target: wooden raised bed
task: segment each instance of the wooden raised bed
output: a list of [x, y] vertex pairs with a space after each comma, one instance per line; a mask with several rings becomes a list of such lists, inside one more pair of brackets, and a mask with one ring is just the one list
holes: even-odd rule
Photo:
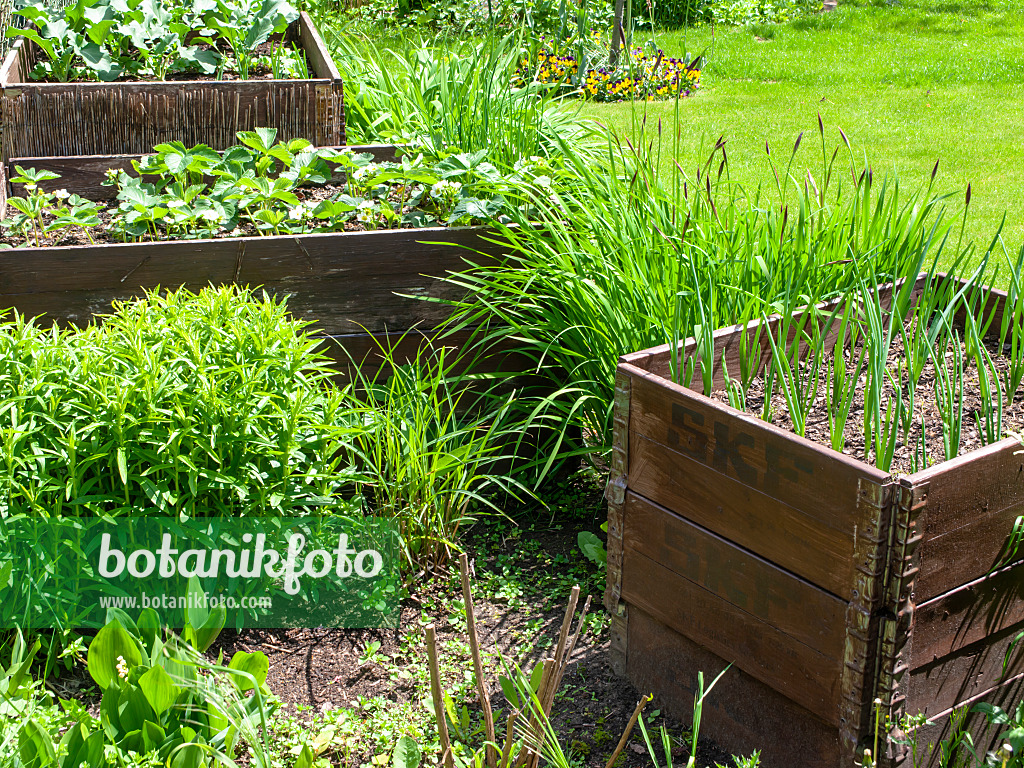
[[[473, 334], [472, 328], [439, 336], [438, 331], [450, 314], [450, 306], [426, 299], [457, 299], [461, 290], [443, 279], [450, 273], [500, 258], [504, 250], [486, 226], [441, 227], [316, 234], [11, 249], [0, 252], [0, 310], [15, 310], [44, 324], [85, 325], [96, 315], [110, 312], [112, 301], [139, 297], [146, 290], [184, 286], [192, 290], [230, 283], [263, 288], [276, 297], [287, 297], [291, 315], [310, 322], [314, 331], [332, 339], [323, 347], [345, 375], [351, 375], [349, 355], [359, 363], [363, 376], [370, 375], [381, 365], [378, 342], [396, 345], [396, 359], [409, 359], [426, 344], [462, 348]], [[0, 164], [0, 215], [5, 215], [7, 197], [23, 190], [6, 182], [15, 165], [57, 172], [61, 178], [40, 183], [48, 191], [61, 188], [94, 200], [113, 200], [117, 190], [101, 184], [108, 169], [121, 169], [134, 174], [132, 164], [141, 154], [112, 156], [16, 158], [9, 163], [6, 176]], [[508, 355], [509, 344], [492, 347], [483, 360], [474, 360], [476, 372], [523, 372], [530, 366], [520, 355]], [[394, 145], [350, 146], [351, 151], [372, 153], [376, 162], [395, 161], [400, 148]], [[344, 178], [340, 170], [334, 180]]]
[[263, 288], [273, 295], [287, 298], [292, 316], [337, 339], [354, 352], [373, 349], [369, 336], [400, 333], [414, 328], [427, 336], [448, 317], [450, 307], [421, 298], [457, 298], [460, 291], [441, 277], [466, 267], [466, 258], [478, 264], [500, 257], [503, 247], [487, 241], [494, 236], [484, 226], [342, 233], [16, 249], [0, 253], [0, 308], [13, 309], [46, 324], [85, 325], [97, 314], [110, 313], [112, 300], [139, 297], [145, 289], [186, 287], [197, 291], [208, 285], [236, 284]]
[[[144, 157], [143, 152], [117, 155], [22, 157], [11, 158], [6, 165], [6, 172], [0, 164], [0, 209], [9, 196], [22, 194], [7, 181], [17, 166], [58, 173], [59, 178], [40, 182], [40, 188], [50, 192], [62, 188], [93, 201], [108, 201], [116, 198], [117, 188], [103, 184], [109, 170], [122, 170], [132, 176], [137, 176], [132, 163]], [[355, 153], [371, 153], [374, 157], [374, 162], [393, 162], [398, 158], [400, 147], [395, 145], [356, 145], [346, 147]], [[344, 171], [336, 169], [331, 181], [338, 182], [344, 180]]]
[[[1018, 562], [987, 578], [1018, 515], [1024, 514], [1024, 457], [1020, 443], [1012, 437], [911, 475], [893, 476], [671, 382], [668, 346], [623, 356], [617, 370], [614, 449], [610, 482], [607, 605], [612, 617], [612, 665], [641, 691], [653, 691], [667, 709], [688, 720], [699, 670], [709, 677], [734, 664], [704, 702], [702, 733], [736, 755], [761, 749], [763, 766], [791, 768], [854, 765], [874, 737], [874, 699], [882, 699], [883, 714], [924, 713], [929, 721], [916, 733], [923, 747], [937, 745], [922, 764], [938, 765], [938, 740], [949, 737], [949, 712], [980, 700], [1012, 705], [1024, 692], [1024, 649], [1018, 647], [1004, 670], [1004, 654], [1024, 623], [1024, 564]], [[719, 330], [715, 336], [715, 357], [739, 371], [738, 339], [755, 326]], [[882, 762], [903, 763], [910, 755], [882, 734]], [[980, 733], [981, 715], [968, 717], [980, 754], [990, 747], [995, 730]], [[724, 386], [720, 361], [715, 370], [715, 388]], [[1001, 305], [1006, 295], [992, 290], [990, 298]], [[685, 355], [697, 349], [693, 339], [684, 342]]]
[[43, 83], [28, 81], [27, 74], [32, 65], [34, 44], [21, 37], [7, 54], [0, 69], [0, 125], [2, 158], [145, 153], [160, 143], [177, 140], [191, 146], [201, 142], [221, 151], [236, 143], [236, 132], [261, 126], [277, 128], [279, 141], [306, 137], [321, 147], [345, 144], [342, 79], [309, 15], [303, 11], [285, 34], [285, 39], [297, 42], [306, 56], [312, 80], [191, 81], [87, 83]]

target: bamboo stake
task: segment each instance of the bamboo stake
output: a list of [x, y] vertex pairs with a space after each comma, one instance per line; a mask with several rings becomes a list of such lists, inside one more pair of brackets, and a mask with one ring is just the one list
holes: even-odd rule
[[631, 718], [616, 747], [606, 765], [606, 768], [612, 768], [615, 762], [623, 750], [643, 710], [648, 702], [653, 698], [650, 694], [641, 698]]
[[468, 631], [479, 698], [484, 718], [487, 743], [486, 750], [486, 758], [489, 768], [497, 768], [497, 757], [494, 746], [496, 739], [492, 709], [484, 677], [484, 673], [475, 621], [475, 610], [470, 586], [468, 557], [464, 552], [460, 557], [460, 568]]
[[541, 661], [543, 668], [540, 682], [536, 696], [541, 709], [540, 713], [534, 712], [531, 717], [528, 732], [531, 738], [535, 738], [540, 733], [539, 740], [535, 749], [533, 744], [527, 744], [516, 762], [516, 766], [527, 766], [527, 768], [533, 768], [540, 756], [540, 751], [543, 745], [543, 731], [540, 725], [540, 716], [544, 715], [543, 707], [555, 675], [556, 661], [552, 658], [546, 658]]
[[554, 678], [545, 697], [539, 698], [545, 715], [549, 717], [558, 688], [558, 683], [561, 679], [566, 662], [566, 649], [569, 633], [580, 595], [580, 587], [576, 584], [572, 589], [563, 620], [555, 653], [555, 667]]
[[424, 629], [430, 670], [431, 690], [440, 743], [446, 768], [454, 768], [454, 764], [441, 691], [436, 643], [436, 634], [434, 625], [430, 624]]
[[507, 724], [505, 740], [502, 750], [501, 757], [501, 768], [508, 768], [512, 756], [511, 754], [514, 738], [514, 725], [521, 711], [515, 708], [509, 715]]
[[[560, 688], [562, 679], [575, 648], [591, 604], [591, 596], [588, 595], [585, 602], [576, 630], [566, 648], [562, 664], [559, 668], [557, 678], [555, 682], [555, 692]], [[553, 698], [548, 710], [549, 714], [553, 703]]]

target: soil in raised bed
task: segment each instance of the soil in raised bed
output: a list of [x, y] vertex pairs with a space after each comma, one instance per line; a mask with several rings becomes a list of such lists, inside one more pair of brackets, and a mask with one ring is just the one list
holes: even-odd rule
[[[220, 78], [213, 74], [191, 71], [168, 73], [166, 82], [195, 82], [236, 81], [240, 80], [238, 72], [226, 68]], [[264, 64], [253, 62], [249, 71], [249, 80], [259, 80], [272, 79], [272, 68]], [[278, 42], [267, 41], [254, 48], [253, 57], [270, 56]], [[111, 83], [132, 82], [158, 82], [151, 79], [126, 73]], [[39, 63], [43, 63], [47, 60], [43, 52], [36, 47], [33, 51], [29, 72]], [[219, 50], [223, 55], [230, 56], [231, 52], [215, 45], [202, 44], [197, 47], [201, 50]], [[44, 79], [38, 80], [28, 79], [29, 83], [45, 83], [54, 84], [59, 81]], [[298, 53], [306, 63], [308, 72], [308, 60], [301, 48], [297, 48]], [[94, 80], [79, 79], [68, 81], [72, 83], [97, 82]]]
[[[118, 202], [114, 201], [104, 204], [101, 200], [98, 215], [101, 225], [86, 230], [75, 225], [47, 233], [42, 233], [37, 244], [34, 232], [26, 240], [17, 229], [0, 229], [0, 247], [52, 247], [139, 242], [131, 238], [125, 240], [108, 226], [118, 209]], [[336, 197], [345, 190], [342, 184], [327, 184], [315, 186], [304, 186], [293, 190], [302, 203], [316, 203]], [[259, 230], [241, 215], [237, 225], [232, 231], [222, 230], [201, 235], [201, 239], [223, 239], [254, 236], [271, 236], [275, 234], [272, 230]], [[172, 241], [199, 238], [194, 234], [188, 237], [177, 234], [169, 235], [158, 227], [158, 238], [148, 234], [141, 237], [141, 242]], [[332, 228], [331, 232], [358, 232], [369, 231], [365, 225], [354, 219]], [[309, 217], [306, 221], [308, 232], [324, 221]], [[390, 200], [397, 211], [398, 189], [392, 193]], [[57, 218], [48, 212], [44, 217], [44, 223], [48, 225]], [[294, 236], [294, 231], [283, 230], [281, 234]], [[441, 221], [430, 226], [444, 226]], [[400, 228], [412, 228], [410, 224]]]
[[[906, 441], [898, 439], [890, 471], [897, 474], [908, 474], [925, 468], [913, 466], [914, 449], [919, 445], [923, 428], [929, 466], [945, 461], [942, 420], [935, 395], [935, 369], [930, 359], [925, 365], [914, 395], [913, 422]], [[977, 419], [983, 419], [978, 370], [965, 355], [963, 378], [963, 416], [959, 456], [983, 447], [985, 440]], [[866, 374], [861, 374], [845, 431], [844, 454], [874, 464], [874, 447], [865, 448], [863, 427]], [[823, 363], [819, 370], [819, 394], [807, 416], [805, 438], [831, 448], [827, 395], [826, 367]], [[1003, 438], [1024, 430], [1024, 385], [1008, 404], [1004, 399]], [[793, 425], [785, 398], [777, 384], [771, 404], [770, 423], [792, 431]], [[762, 416], [765, 393], [765, 381], [762, 375], [753, 379], [746, 398], [747, 413]], [[989, 337], [984, 342], [992, 358], [1001, 380], [1010, 363], [1008, 349], [1001, 348], [997, 339]], [[898, 336], [893, 342], [886, 367], [896, 377], [899, 361], [905, 361], [902, 340]], [[882, 397], [884, 409], [896, 393], [891, 383], [887, 379]], [[860, 347], [854, 352], [845, 348], [843, 352], [849, 371], [853, 370]], [[716, 401], [729, 404], [726, 391], [716, 391], [710, 396]], [[909, 387], [903, 381], [903, 403], [907, 407]], [[962, 339], [964, 335], [963, 323], [954, 326]], [[947, 361], [952, 355], [952, 341], [945, 351]], [[807, 363], [801, 363], [804, 376], [808, 370]], [[908, 323], [908, 337], [912, 329]]]

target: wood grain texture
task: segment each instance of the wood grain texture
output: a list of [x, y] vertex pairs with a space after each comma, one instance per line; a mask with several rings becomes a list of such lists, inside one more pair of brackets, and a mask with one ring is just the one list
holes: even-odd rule
[[[758, 749], [761, 753], [760, 765], [766, 768], [818, 768], [841, 765], [838, 731], [818, 717], [734, 665], [721, 678], [704, 701], [700, 733], [730, 754], [746, 756]], [[699, 672], [703, 673], [706, 688], [729, 663], [711, 651], [667, 627], [642, 609], [631, 607], [628, 626], [628, 677], [637, 691], [655, 693], [654, 705], [686, 724], [691, 722]], [[698, 752], [698, 764], [711, 763]]]
[[[13, 169], [17, 166], [49, 171], [59, 174], [60, 178], [39, 183], [40, 188], [47, 191], [53, 191], [61, 188], [95, 201], [103, 201], [116, 199], [117, 189], [103, 184], [109, 170], [121, 170], [132, 176], [139, 176], [134, 170], [133, 162], [139, 161], [144, 154], [131, 154], [52, 157], [15, 157], [8, 162], [8, 168]], [[400, 147], [393, 145], [355, 145], [348, 148], [355, 152], [366, 152], [372, 154], [376, 162], [395, 161]], [[344, 173], [336, 171], [331, 180], [337, 183], [345, 180]], [[21, 185], [12, 185], [11, 194], [21, 196], [23, 191]]]
[[[827, 657], [838, 661], [842, 656], [847, 603], [810, 583], [791, 574], [632, 492], [626, 492], [624, 546], [626, 551], [637, 552], [720, 598], [736, 608], [762, 620], [789, 636]], [[685, 633], [685, 628], [672, 626], [678, 631]]]
[[[979, 757], [998, 747], [1001, 741], [1002, 727], [989, 727], [983, 714], [969, 712], [973, 705], [984, 702], [999, 706], [1006, 710], [1013, 710], [1024, 695], [1024, 673], [993, 688], [976, 693], [973, 697], [960, 702], [967, 714], [962, 724], [964, 730], [972, 735], [974, 749]], [[921, 746], [919, 752], [923, 758], [919, 763], [922, 768], [944, 768], [938, 746], [941, 741], [949, 739], [953, 734], [949, 710], [931, 716], [932, 720], [917, 730], [916, 735]], [[955, 765], [970, 765], [974, 758], [964, 748], [957, 756]], [[910, 768], [912, 762], [906, 761], [901, 765]]]
[[914, 617], [912, 669], [916, 669], [982, 641], [1024, 621], [1024, 563], [1005, 568], [986, 578], [979, 579], [917, 606]]
[[[744, 414], [676, 384], [634, 368], [630, 370], [633, 380], [630, 432], [683, 454], [762, 493], [784, 502], [826, 526], [840, 530], [853, 537], [854, 527], [861, 523], [856, 501], [861, 478], [866, 478], [880, 484], [886, 482], [887, 475], [871, 466], [802, 438], [748, 414]], [[729, 539], [729, 532], [715, 530]]]
[[150, 152], [155, 144], [178, 139], [188, 145], [203, 143], [222, 150], [235, 143], [237, 132], [261, 126], [278, 128], [278, 139], [305, 138], [322, 145], [344, 145], [343, 89], [335, 67], [326, 66], [330, 56], [310, 18], [303, 13], [285, 35], [300, 42], [315, 70], [326, 71], [328, 76], [302, 80], [190, 81], [90, 83], [46, 83], [24, 82], [34, 45], [21, 38], [10, 51], [0, 72], [2, 144], [0, 151], [4, 160], [15, 157], [96, 155]]
[[111, 300], [137, 298], [146, 289], [188, 287], [197, 291], [210, 283], [261, 286], [273, 295], [288, 298], [291, 314], [328, 334], [373, 333], [437, 327], [450, 313], [449, 306], [425, 299], [455, 299], [463, 292], [440, 278], [467, 265], [467, 259], [477, 264], [499, 257], [503, 247], [487, 241], [488, 231], [481, 228], [446, 229], [437, 228], [285, 237], [247, 238], [18, 250], [18, 257], [0, 260], [0, 306], [62, 324], [86, 324], [94, 314], [108, 312]]
[[916, 581], [915, 599], [921, 603], [984, 576], [1000, 559], [1014, 520], [1024, 512], [1024, 456], [1018, 441], [1008, 438], [915, 474], [908, 479], [915, 484], [928, 483], [927, 500], [919, 516], [919, 527], [923, 537], [921, 548], [921, 572]]
[[[906, 710], [911, 714], [921, 712], [932, 719], [966, 703], [1024, 673], [1024, 642], [1013, 643], [1024, 628], [1024, 623], [989, 636], [985, 641], [967, 646], [910, 672]], [[1012, 644], [1013, 649], [1007, 663], [1006, 655]]]
[[[749, 613], [637, 552], [626, 549], [623, 562], [622, 595], [626, 603], [640, 608], [665, 625], [676, 630], [784, 695], [792, 701], [816, 713], [830, 725], [838, 725], [840, 660], [829, 658], [787, 635], [767, 622]], [[643, 650], [629, 641], [629, 655], [642, 654]]]
[[828, 526], [821, 526], [820, 522], [796, 509], [684, 455], [639, 435], [632, 435], [630, 443], [631, 468], [628, 484], [631, 490], [716, 533], [841, 598], [852, 583], [853, 535]]

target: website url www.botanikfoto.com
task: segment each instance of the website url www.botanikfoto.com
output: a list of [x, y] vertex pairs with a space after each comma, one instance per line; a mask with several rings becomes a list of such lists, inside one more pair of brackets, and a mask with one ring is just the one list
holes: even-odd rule
[[269, 610], [273, 608], [273, 598], [269, 596], [249, 597], [220, 596], [207, 593], [190, 594], [180, 596], [163, 594], [157, 595], [144, 594], [140, 596], [131, 595], [109, 596], [99, 596], [99, 603], [102, 608], [116, 608], [127, 611], [150, 608], [158, 610], [186, 610], [190, 608], [206, 608], [211, 609], [221, 606], [227, 609], [250, 609]]

